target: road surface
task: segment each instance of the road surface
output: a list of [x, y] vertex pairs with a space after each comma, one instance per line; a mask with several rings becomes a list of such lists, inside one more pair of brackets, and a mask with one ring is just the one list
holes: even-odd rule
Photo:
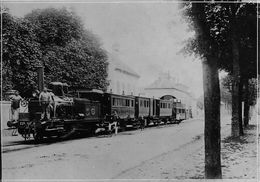
[[[47, 143], [36, 145], [32, 143], [14, 142], [4, 142], [2, 159], [3, 171], [2, 169], [3, 179], [100, 179], [168, 179], [203, 178], [204, 165], [202, 160], [196, 160], [196, 156], [201, 158], [203, 145], [203, 139], [204, 123], [202, 119], [191, 119], [178, 124], [147, 128], [142, 131], [138, 130], [122, 132], [117, 135], [109, 136], [103, 136], [84, 138], [59, 142]], [[222, 138], [230, 132], [230, 120], [227, 119], [222, 122]]]

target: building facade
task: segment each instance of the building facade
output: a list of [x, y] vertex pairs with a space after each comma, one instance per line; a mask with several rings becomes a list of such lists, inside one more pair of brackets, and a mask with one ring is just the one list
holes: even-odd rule
[[198, 114], [197, 101], [189, 90], [189, 87], [181, 83], [177, 82], [175, 78], [173, 77], [168, 73], [165, 73], [160, 75], [158, 79], [156, 80], [150, 85], [145, 88], [144, 89], [145, 96], [149, 97], [160, 98], [164, 96], [171, 96], [179, 100], [184, 104], [185, 104], [186, 109], [191, 109], [193, 117], [196, 117]]
[[107, 92], [111, 92], [115, 94], [133, 95], [137, 95], [139, 89], [137, 88], [137, 84], [140, 77], [134, 70], [124, 63], [115, 55], [109, 54], [108, 57], [109, 66], [108, 67], [108, 77], [109, 85], [107, 91]]

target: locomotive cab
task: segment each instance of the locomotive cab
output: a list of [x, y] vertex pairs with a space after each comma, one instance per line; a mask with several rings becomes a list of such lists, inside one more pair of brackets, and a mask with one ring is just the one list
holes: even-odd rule
[[51, 82], [49, 85], [49, 89], [52, 90], [53, 94], [60, 97], [66, 97], [68, 94], [68, 87], [69, 87], [67, 83], [55, 82]]

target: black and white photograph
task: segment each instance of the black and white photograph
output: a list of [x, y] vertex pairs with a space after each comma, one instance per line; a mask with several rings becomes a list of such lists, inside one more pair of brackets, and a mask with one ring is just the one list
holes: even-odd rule
[[80, 181], [157, 182], [162, 181], [177, 182], [181, 181], [256, 182], [260, 181], [259, 136], [259, 117], [260, 113], [259, 100], [259, 31], [260, 10], [257, 1], [227, 1], [145, 0], [19, 0], [1, 0], [1, 151], [1, 181], [5, 182], [36, 181], [41, 182]]

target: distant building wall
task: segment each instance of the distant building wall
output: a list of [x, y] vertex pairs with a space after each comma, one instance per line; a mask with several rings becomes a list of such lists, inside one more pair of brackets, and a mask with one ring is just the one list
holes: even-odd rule
[[[1, 107], [2, 111], [0, 112], [1, 118], [1, 122], [2, 130], [5, 129], [7, 129], [8, 128], [7, 123], [7, 122], [11, 120], [11, 101], [1, 101], [0, 104], [1, 102]], [[23, 107], [24, 106], [20, 105], [20, 113], [28, 112], [28, 108], [27, 106]]]
[[182, 103], [186, 105], [186, 109], [191, 109], [193, 117], [197, 117], [198, 114], [197, 101], [192, 95], [189, 91], [189, 88], [186, 86], [182, 84], [177, 82], [175, 78], [170, 76], [169, 72], [168, 74], [163, 74], [156, 80], [152, 84], [145, 88], [144, 89], [145, 96], [150, 97], [159, 98], [165, 95], [171, 95], [181, 100]]
[[11, 102], [9, 101], [1, 101], [1, 108], [2, 110], [0, 114], [1, 114], [1, 123], [2, 129], [4, 129], [8, 128], [7, 125], [7, 121], [11, 120], [10, 119], [11, 111]]
[[111, 92], [116, 94], [120, 94], [120, 95], [124, 93], [126, 95], [132, 95], [130, 94], [137, 95], [138, 93], [138, 89], [137, 87], [140, 76], [128, 66], [121, 61], [116, 57], [114, 55], [110, 55], [109, 57], [108, 76], [109, 85], [107, 91], [107, 92]]

